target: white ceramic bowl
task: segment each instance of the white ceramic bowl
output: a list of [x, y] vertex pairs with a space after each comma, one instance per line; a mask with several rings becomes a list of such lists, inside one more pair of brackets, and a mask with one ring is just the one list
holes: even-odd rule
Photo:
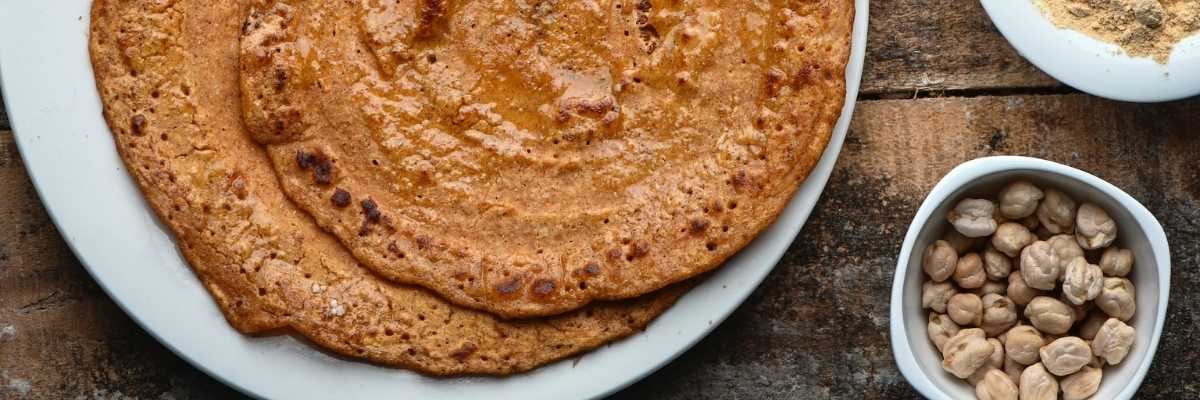
[[1033, 0], [981, 0], [982, 5], [997, 28], [1019, 53], [1043, 71], [1060, 81], [1077, 89], [1095, 95], [1117, 100], [1139, 102], [1156, 102], [1180, 99], [1200, 94], [1200, 35], [1194, 35], [1176, 44], [1167, 65], [1162, 65], [1149, 58], [1133, 58], [1123, 53], [1118, 46], [1100, 41], [1077, 31], [1058, 28], [1044, 16]]
[[1138, 333], [1133, 349], [1120, 365], [1104, 367], [1104, 378], [1095, 399], [1130, 399], [1136, 392], [1151, 364], [1164, 325], [1170, 282], [1170, 258], [1166, 237], [1159, 223], [1151, 213], [1133, 198], [1116, 187], [1088, 173], [1053, 162], [1033, 158], [1003, 156], [978, 159], [961, 164], [946, 175], [933, 189], [917, 212], [906, 236], [898, 259], [891, 299], [890, 331], [893, 354], [901, 372], [916, 390], [930, 399], [974, 399], [974, 387], [942, 370], [940, 354], [927, 336], [926, 312], [921, 308], [921, 285], [927, 279], [920, 265], [924, 247], [941, 237], [948, 227], [944, 216], [964, 196], [994, 198], [1003, 184], [1019, 179], [1025, 179], [1043, 188], [1056, 188], [1080, 202], [1087, 201], [1101, 205], [1118, 224], [1118, 236], [1114, 245], [1131, 249], [1134, 255], [1133, 273], [1129, 277], [1135, 286], [1137, 310], [1130, 323]]

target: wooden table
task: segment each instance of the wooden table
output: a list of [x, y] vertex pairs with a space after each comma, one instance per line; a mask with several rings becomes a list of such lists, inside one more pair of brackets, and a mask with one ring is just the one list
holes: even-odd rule
[[[1170, 309], [1158, 356], [1139, 394], [1147, 398], [1190, 398], [1199, 393], [1200, 365], [1194, 361], [1194, 338], [1200, 331], [1200, 296], [1192, 292], [1200, 279], [1196, 267], [1200, 254], [1200, 98], [1157, 105], [1122, 104], [1081, 94], [1041, 73], [1017, 55], [992, 26], [976, 2], [959, 0], [883, 0], [873, 2], [869, 45], [862, 92], [846, 144], [827, 189], [807, 226], [766, 282], [719, 328], [678, 360], [615, 397], [622, 398], [831, 398], [897, 399], [918, 397], [895, 368], [887, 337], [888, 297], [895, 260], [904, 232], [923, 196], [944, 173], [962, 161], [994, 154], [1029, 155], [1062, 162], [1093, 173], [1121, 187], [1149, 207], [1167, 229], [1174, 266]], [[4, 113], [0, 112], [0, 295], [0, 398], [233, 398], [240, 395], [182, 361], [135, 325], [98, 287], [67, 248], [39, 202], [19, 158]]]

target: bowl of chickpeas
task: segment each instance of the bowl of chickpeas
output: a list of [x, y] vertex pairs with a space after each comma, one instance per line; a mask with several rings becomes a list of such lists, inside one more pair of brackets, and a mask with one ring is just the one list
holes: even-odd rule
[[932, 190], [918, 210], [901, 247], [892, 289], [890, 330], [892, 350], [900, 371], [918, 392], [931, 399], [1034, 400], [1129, 399], [1136, 393], [1153, 359], [1166, 316], [1170, 279], [1170, 255], [1165, 233], [1156, 218], [1134, 198], [1113, 185], [1078, 169], [1036, 158], [1003, 156], [971, 160], [951, 170]]

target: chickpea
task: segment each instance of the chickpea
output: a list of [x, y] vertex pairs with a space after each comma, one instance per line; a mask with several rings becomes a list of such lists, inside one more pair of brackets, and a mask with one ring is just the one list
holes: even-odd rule
[[1022, 400], [1056, 400], [1059, 389], [1058, 383], [1055, 377], [1049, 373], [1041, 363], [1037, 363], [1025, 368], [1020, 378], [1019, 386], [1019, 398]]
[[982, 297], [988, 294], [993, 294], [1006, 295], [1007, 285], [1003, 283], [992, 281], [986, 281], [984, 285], [977, 289], [972, 292]]
[[986, 340], [984, 332], [980, 329], [973, 328], [961, 330], [946, 342], [943, 351], [943, 369], [961, 379], [965, 379], [987, 363], [995, 350], [992, 344]]
[[961, 326], [980, 326], [982, 319], [982, 301], [980, 297], [972, 293], [960, 293], [952, 296], [947, 305], [947, 313], [953, 321]]
[[1018, 400], [1019, 393], [1018, 388], [1008, 375], [997, 369], [990, 369], [975, 386], [975, 392], [978, 400]]
[[1008, 278], [1009, 283], [1007, 288], [1006, 295], [1018, 305], [1023, 306], [1027, 305], [1032, 299], [1043, 294], [1040, 290], [1029, 287], [1024, 280], [1020, 271], [1013, 271]]
[[1091, 360], [1088, 365], [1089, 367], [1098, 368], [1102, 368], [1105, 364], [1105, 359], [1102, 357], [1094, 355], [1096, 348], [1092, 340], [1087, 341], [1089, 345], [1093, 350], [1093, 356]]
[[1032, 184], [1025, 181], [1016, 181], [1005, 186], [999, 194], [999, 207], [1001, 214], [1010, 219], [1020, 219], [1033, 215], [1037, 208], [1040, 200], [1045, 197], [1044, 192]]
[[1000, 281], [1006, 279], [1010, 274], [1012, 270], [1012, 261], [1010, 257], [1002, 253], [991, 246], [985, 249], [982, 255], [985, 273], [990, 280]]
[[1051, 297], [1044, 296], [1040, 296], [1033, 299], [1026, 307], [1024, 311], [1024, 316], [1029, 319], [1031, 324], [1041, 332], [1053, 335], [1061, 335], [1067, 332], [1074, 322], [1074, 311], [1064, 303]]
[[947, 304], [950, 298], [958, 292], [953, 284], [949, 282], [940, 282], [926, 281], [922, 286], [922, 307], [926, 309], [930, 309], [939, 313], [945, 313]]
[[975, 253], [968, 253], [958, 259], [953, 277], [954, 281], [961, 287], [965, 289], [973, 289], [981, 287], [987, 279], [986, 274], [983, 269], [983, 265], [981, 257]]
[[975, 247], [980, 242], [980, 238], [969, 238], [963, 235], [953, 228], [951, 229], [947, 229], [943, 235], [942, 240], [947, 242], [959, 255], [966, 253]]
[[1104, 250], [1099, 265], [1105, 276], [1118, 277], [1124, 277], [1128, 275], [1131, 270], [1133, 262], [1133, 257], [1132, 252], [1128, 249], [1123, 249], [1111, 247]]
[[1021, 373], [1022, 373], [1026, 366], [1022, 364], [1017, 362], [1010, 357], [1006, 357], [1003, 370], [1014, 383], [1019, 382]]
[[1025, 365], [1030, 365], [1039, 361], [1040, 354], [1039, 353], [1040, 349], [1045, 343], [1041, 333], [1033, 327], [1026, 325], [1020, 325], [1012, 328], [1006, 334], [1005, 347], [1007, 357], [1020, 364]]
[[997, 250], [1003, 253], [1009, 257], [1014, 257], [1020, 254], [1021, 250], [1026, 246], [1036, 241], [1036, 237], [1024, 225], [1014, 222], [1005, 222], [998, 227], [991, 240], [991, 245]]
[[1062, 292], [1059, 292], [1059, 297], [1057, 298], [1072, 310], [1073, 322], [1078, 322], [1084, 320], [1090, 310], [1093, 306], [1091, 302], [1086, 302], [1080, 305], [1076, 305], [1070, 302]]
[[1102, 358], [1110, 365], [1115, 365], [1120, 363], [1128, 354], [1131, 349], [1136, 337], [1136, 332], [1134, 328], [1115, 318], [1109, 318], [1101, 327], [1097, 333], [1093, 342], [1093, 353], [1097, 356]]
[[1056, 340], [1041, 348], [1039, 352], [1042, 363], [1049, 372], [1057, 376], [1066, 376], [1074, 373], [1087, 364], [1092, 360], [1092, 349], [1084, 340], [1073, 336], [1068, 336]]
[[928, 318], [927, 333], [930, 339], [935, 345], [939, 351], [943, 351], [943, 347], [948, 340], [960, 331], [960, 327], [951, 320], [948, 316], [943, 314], [931, 313]]
[[1064, 297], [1073, 304], [1077, 305], [1081, 305], [1088, 301], [1095, 299], [1100, 293], [1103, 286], [1103, 273], [1100, 267], [1089, 263], [1084, 257], [1076, 257], [1066, 268], [1064, 276], [1065, 276], [1062, 288]]
[[1062, 379], [1061, 384], [1061, 388], [1064, 400], [1083, 400], [1088, 399], [1098, 391], [1102, 378], [1102, 369], [1090, 366], [1084, 366], [1077, 372]]
[[[1064, 271], [1071, 261], [1078, 257], [1084, 257], [1085, 253], [1076, 242], [1073, 236], [1069, 235], [1056, 235], [1046, 240], [1049, 245], [1058, 262], [1059, 272]], [[1058, 281], [1062, 281], [1064, 277], [1060, 273]]]
[[969, 238], [977, 238], [991, 235], [997, 229], [997, 223], [993, 217], [995, 206], [990, 200], [966, 198], [960, 201], [948, 214], [947, 218], [957, 231]]
[[1003, 345], [998, 339], [992, 338], [988, 338], [988, 343], [992, 345], [993, 351], [989, 357], [987, 362], [967, 378], [968, 383], [974, 385], [981, 381], [989, 371], [997, 370], [1003, 367], [1003, 362], [1005, 358]]
[[1076, 210], [1076, 205], [1075, 201], [1065, 194], [1055, 189], [1048, 189], [1044, 191], [1045, 196], [1039, 205], [1036, 214], [1042, 227], [1052, 234], [1069, 233], [1073, 233]]
[[1107, 247], [1115, 240], [1117, 233], [1117, 226], [1114, 220], [1099, 206], [1091, 203], [1084, 203], [1079, 207], [1076, 218], [1076, 231], [1075, 236], [1079, 245], [1085, 249], [1097, 249]]
[[1102, 311], [1092, 310], [1087, 315], [1079, 328], [1079, 336], [1086, 340], [1093, 340], [1101, 327], [1110, 317]]
[[923, 270], [934, 282], [943, 282], [950, 278], [954, 272], [958, 259], [957, 253], [947, 242], [939, 240], [928, 246], [925, 251], [923, 256], [922, 263]]
[[1007, 297], [997, 294], [987, 294], [982, 297], [983, 315], [981, 325], [982, 329], [990, 336], [998, 335], [1006, 331], [1016, 323], [1018, 317], [1015, 303]]
[[1104, 278], [1103, 288], [1100, 293], [1095, 299], [1095, 305], [1110, 316], [1126, 321], [1133, 317], [1136, 309], [1135, 292], [1133, 284], [1128, 280], [1124, 278]]
[[1045, 290], [1051, 290], [1055, 289], [1060, 272], [1059, 267], [1059, 262], [1050, 245], [1044, 241], [1036, 241], [1028, 246], [1021, 252], [1020, 267], [1022, 277], [1027, 285], [1033, 288]]

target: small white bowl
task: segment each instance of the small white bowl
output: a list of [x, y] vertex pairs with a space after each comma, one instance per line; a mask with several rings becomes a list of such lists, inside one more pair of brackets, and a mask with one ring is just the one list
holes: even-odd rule
[[1019, 179], [1027, 180], [1043, 188], [1055, 188], [1069, 195], [1078, 202], [1092, 202], [1104, 208], [1117, 223], [1118, 236], [1114, 245], [1131, 249], [1134, 255], [1133, 273], [1128, 277], [1134, 283], [1137, 309], [1130, 325], [1136, 329], [1137, 335], [1133, 349], [1120, 365], [1105, 367], [1102, 383], [1094, 399], [1130, 399], [1137, 390], [1150, 366], [1160, 338], [1167, 309], [1170, 280], [1170, 257], [1165, 233], [1157, 220], [1146, 208], [1120, 189], [1088, 173], [1063, 165], [1035, 158], [1001, 156], [982, 158], [963, 163], [948, 173], [933, 189], [917, 212], [905, 238], [898, 260], [892, 289], [890, 327], [891, 345], [898, 367], [910, 384], [923, 395], [932, 399], [974, 399], [974, 387], [942, 370], [940, 353], [927, 337], [927, 316], [921, 305], [921, 285], [927, 279], [920, 265], [924, 247], [941, 237], [948, 226], [944, 216], [961, 198], [969, 196], [994, 198], [1004, 184]]
[[1043, 71], [1064, 83], [1087, 93], [1116, 100], [1138, 102], [1159, 102], [1186, 98], [1200, 94], [1200, 35], [1194, 35], [1176, 44], [1167, 64], [1163, 65], [1149, 58], [1136, 58], [1128, 56], [1116, 45], [1098, 40], [1076, 31], [1058, 28], [1044, 15], [1033, 0], [981, 0], [982, 5], [995, 26], [1020, 54]]

